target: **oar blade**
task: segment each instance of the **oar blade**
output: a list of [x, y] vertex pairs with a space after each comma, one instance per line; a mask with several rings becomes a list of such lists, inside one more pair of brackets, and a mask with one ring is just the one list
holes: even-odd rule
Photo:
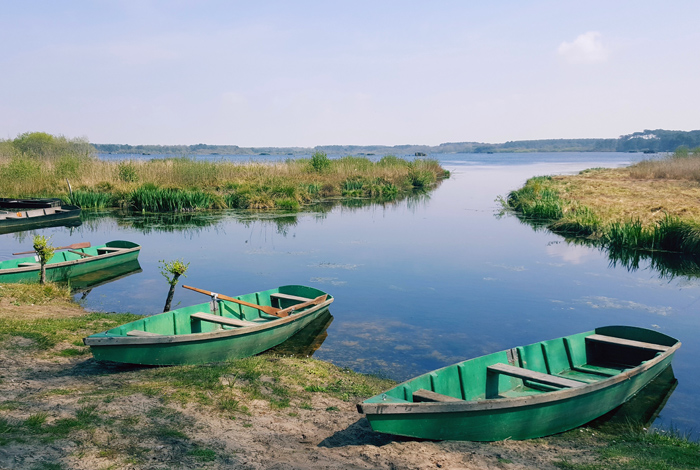
[[[79, 242], [81, 243], [76, 243], [71, 245], [60, 247], [55, 248], [55, 250], [74, 249], [87, 248], [91, 247], [91, 246], [90, 242]], [[36, 252], [33, 250], [31, 251], [27, 251], [23, 252], [13, 253], [13, 255], [19, 255], [32, 254]]]

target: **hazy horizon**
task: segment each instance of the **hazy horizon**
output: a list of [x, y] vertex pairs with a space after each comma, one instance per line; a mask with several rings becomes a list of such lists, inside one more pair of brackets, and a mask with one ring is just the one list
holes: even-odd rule
[[563, 3], [554, 1], [469, 3], [445, 1], [411, 4], [396, 1], [339, 3], [316, 2], [135, 1], [92, 2], [87, 0], [51, 1], [5, 2], [0, 23], [0, 136], [11, 139], [23, 132], [40, 131], [99, 142], [138, 145], [237, 145], [243, 147], [310, 147], [328, 145], [437, 145], [448, 142], [500, 143], [517, 140], [612, 138], [646, 129], [699, 129], [700, 96], [694, 83], [700, 67], [696, 60], [700, 35], [694, 21], [700, 12], [700, 3], [684, 1], [663, 4], [649, 1]]

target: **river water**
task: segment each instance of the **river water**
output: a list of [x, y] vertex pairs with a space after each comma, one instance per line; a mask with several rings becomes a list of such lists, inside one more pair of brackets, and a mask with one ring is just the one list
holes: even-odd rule
[[[537, 230], [510, 214], [503, 214], [496, 199], [521, 186], [530, 176], [569, 173], [592, 167], [617, 167], [644, 158], [641, 154], [597, 153], [549, 153], [545, 154], [434, 155], [452, 175], [433, 191], [390, 204], [352, 204], [320, 208], [296, 215], [232, 211], [166, 216], [131, 215], [112, 212], [86, 214], [83, 224], [76, 228], [51, 228], [28, 233], [0, 235], [0, 259], [8, 259], [12, 252], [31, 248], [31, 233], [51, 234], [55, 247], [88, 240], [94, 245], [120, 238], [141, 244], [140, 271], [119, 274], [123, 277], [75, 294], [88, 309], [149, 314], [161, 312], [169, 286], [160, 273], [159, 261], [181, 258], [191, 264], [183, 283], [232, 296], [286, 284], [308, 284], [331, 293], [336, 299], [331, 308], [333, 319], [314, 357], [362, 372], [371, 372], [402, 380], [461, 360], [513, 347], [615, 324], [655, 328], [684, 342], [672, 365], [678, 384], [654, 425], [690, 433], [700, 425], [700, 378], [693, 358], [700, 354], [699, 278], [658, 272], [643, 259], [636, 270], [610, 261], [607, 253], [596, 248], [569, 242], [545, 230]], [[178, 288], [172, 307], [204, 302], [203, 295]]]

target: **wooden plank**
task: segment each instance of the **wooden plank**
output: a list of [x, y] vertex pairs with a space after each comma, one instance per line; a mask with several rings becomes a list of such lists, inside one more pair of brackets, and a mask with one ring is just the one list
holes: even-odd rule
[[40, 263], [28, 262], [24, 263], [20, 263], [19, 262], [18, 267], [40, 267]]
[[549, 385], [552, 385], [569, 388], [574, 388], [586, 385], [585, 383], [567, 379], [547, 374], [505, 364], [499, 363], [487, 367], [489, 372], [499, 373], [523, 379], [530, 380]]
[[244, 327], [249, 326], [258, 326], [261, 324], [253, 322], [220, 316], [202, 312], [198, 312], [196, 313], [190, 314], [190, 318], [222, 324], [232, 326]]
[[137, 330], [132, 330], [126, 333], [127, 336], [163, 336], [163, 335], [155, 333], [145, 331]]
[[99, 247], [98, 249], [99, 251], [110, 252], [115, 252], [124, 250], [124, 248], [112, 247]]
[[613, 344], [637, 348], [663, 352], [668, 350], [671, 346], [667, 346], [644, 342], [619, 338], [597, 334], [593, 334], [586, 337], [586, 340], [609, 344]]
[[282, 299], [293, 300], [301, 302], [306, 302], [314, 299], [308, 298], [287, 294], [279, 293], [278, 293], [269, 294], [271, 298], [278, 298]]
[[420, 389], [413, 393], [414, 402], [448, 402], [463, 401], [461, 399], [441, 394], [424, 389]]

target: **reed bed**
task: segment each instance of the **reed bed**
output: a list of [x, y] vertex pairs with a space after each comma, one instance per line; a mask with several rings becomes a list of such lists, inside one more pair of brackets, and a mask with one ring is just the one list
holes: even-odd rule
[[521, 189], [511, 192], [502, 204], [515, 211], [523, 218], [539, 224], [545, 223], [549, 229], [558, 233], [586, 237], [605, 247], [617, 250], [632, 248], [650, 251], [661, 251], [700, 254], [700, 206], [696, 203], [700, 197], [700, 180], [696, 181], [690, 169], [696, 167], [700, 170], [700, 150], [677, 153], [661, 161], [645, 161], [627, 168], [586, 170], [578, 175], [530, 178]]
[[163, 159], [107, 161], [98, 159], [84, 140], [71, 140], [39, 133], [33, 133], [0, 143], [0, 193], [9, 197], [60, 197], [69, 200], [67, 178], [74, 189], [73, 202], [85, 208], [120, 207], [149, 212], [180, 211], [216, 208], [275, 209], [298, 211], [303, 205], [331, 198], [371, 198], [388, 200], [417, 189], [430, 188], [449, 175], [435, 160], [408, 161], [389, 155], [376, 162], [363, 157], [349, 156], [332, 160], [322, 153], [317, 153], [310, 159], [291, 159], [284, 162], [256, 162], [236, 163], [227, 161], [207, 162], [185, 157]]
[[700, 148], [690, 150], [681, 148], [673, 154], [663, 159], [657, 160], [646, 160], [633, 165], [629, 169], [629, 174], [631, 178], [638, 179], [660, 179], [683, 180], [700, 182]]

